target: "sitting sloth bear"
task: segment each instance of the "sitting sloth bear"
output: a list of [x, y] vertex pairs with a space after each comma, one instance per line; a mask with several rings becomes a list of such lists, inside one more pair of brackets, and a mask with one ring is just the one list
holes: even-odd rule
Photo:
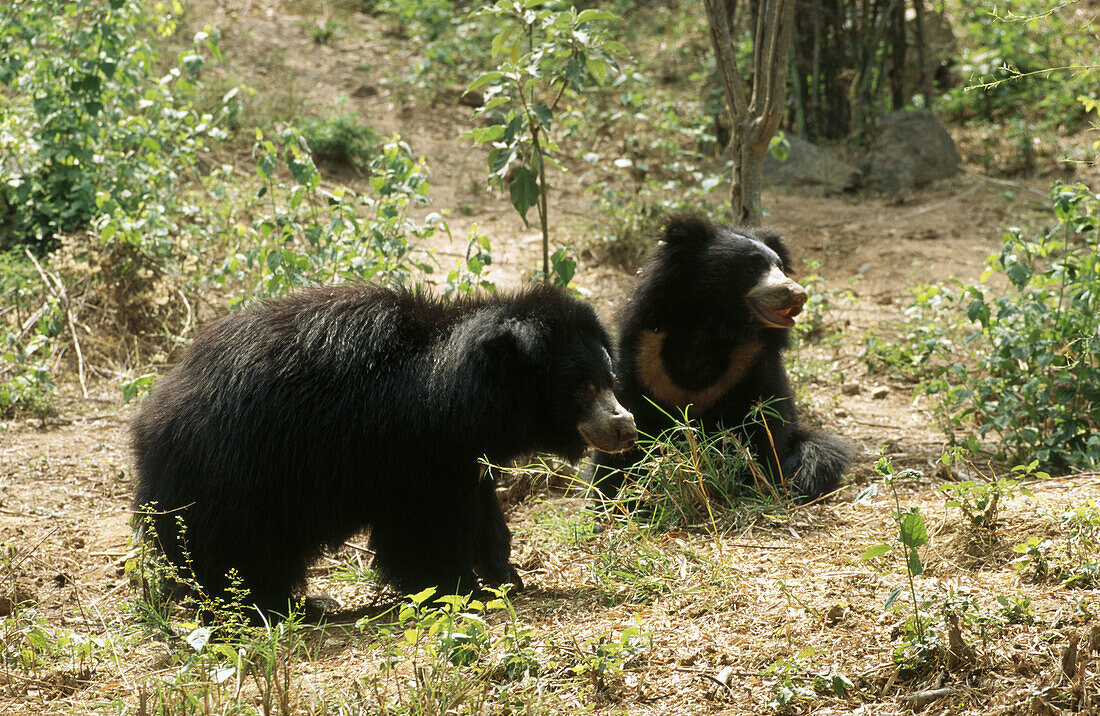
[[181, 362], [147, 400], [131, 426], [137, 478], [135, 512], [152, 521], [158, 542], [166, 557], [215, 597], [227, 599], [231, 569], [261, 612], [286, 614], [289, 600], [300, 597], [308, 566], [326, 548], [334, 548], [362, 528], [369, 528], [375, 568], [389, 583], [406, 592], [436, 586], [445, 592], [468, 593], [479, 584], [523, 586], [510, 560], [511, 539], [490, 476], [478, 459], [500, 465], [539, 450], [577, 461], [590, 445], [611, 454], [629, 447], [637, 437], [632, 416], [615, 400], [609, 336], [591, 307], [549, 287], [532, 287], [513, 295], [442, 301], [414, 291], [360, 284], [313, 289], [216, 320], [202, 330]]
[[[639, 431], [654, 438], [672, 425], [669, 415], [678, 419], [685, 412], [708, 432], [745, 426], [747, 443], [756, 459], [766, 466], [772, 476], [792, 485], [802, 498], [813, 498], [835, 490], [852, 456], [851, 447], [833, 435], [811, 432], [800, 425], [781, 356], [789, 341], [789, 331], [807, 299], [806, 291], [788, 276], [791, 257], [779, 235], [770, 229], [734, 229], [691, 216], [671, 219], [660, 243], [651, 253], [629, 301], [620, 312], [616, 394], [634, 416]], [[624, 471], [642, 459], [642, 450], [636, 449], [619, 454], [597, 453], [591, 479], [605, 497], [615, 498], [624, 482]], [[746, 420], [763, 401], [778, 415], [767, 419], [767, 428]]]

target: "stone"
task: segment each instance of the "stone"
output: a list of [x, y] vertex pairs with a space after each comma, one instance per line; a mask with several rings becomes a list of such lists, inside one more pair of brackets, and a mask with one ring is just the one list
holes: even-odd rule
[[840, 193], [856, 189], [859, 185], [860, 174], [856, 168], [840, 160], [829, 150], [818, 146], [798, 136], [787, 135], [786, 140], [789, 144], [787, 158], [783, 161], [779, 161], [769, 152], [765, 157], [763, 184], [770, 186], [797, 187], [815, 186], [823, 188], [826, 193]]
[[954, 175], [958, 170], [961, 159], [950, 135], [930, 110], [898, 110], [881, 119], [875, 127], [869, 153], [870, 161], [864, 177], [864, 187], [885, 192], [893, 192], [912, 187], [919, 187]]

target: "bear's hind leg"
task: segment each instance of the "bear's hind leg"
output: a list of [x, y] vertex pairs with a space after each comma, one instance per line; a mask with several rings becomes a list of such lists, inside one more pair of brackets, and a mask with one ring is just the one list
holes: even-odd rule
[[850, 444], [835, 435], [821, 432], [804, 432], [800, 431], [793, 436], [792, 443], [793, 452], [783, 461], [784, 475], [793, 479], [799, 495], [810, 500], [837, 490], [844, 473], [854, 456], [854, 450]]

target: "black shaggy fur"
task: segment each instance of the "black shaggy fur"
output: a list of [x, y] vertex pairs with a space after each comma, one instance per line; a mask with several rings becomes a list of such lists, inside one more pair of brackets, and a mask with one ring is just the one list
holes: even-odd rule
[[[790, 268], [790, 253], [777, 233], [768, 229], [732, 229], [697, 217], [680, 217], [669, 222], [660, 245], [652, 251], [632, 295], [620, 314], [616, 394], [626, 408], [633, 412], [639, 432], [655, 438], [672, 424], [665, 413], [678, 418], [689, 405], [688, 415], [709, 431], [739, 428], [757, 405], [766, 400], [779, 417], [767, 420], [767, 429], [748, 427], [747, 439], [757, 459], [767, 465], [771, 474], [789, 482], [803, 498], [812, 498], [835, 490], [852, 456], [852, 448], [835, 436], [806, 429], [800, 424], [781, 355], [789, 342], [789, 327], [806, 299], [802, 287], [785, 277]], [[643, 454], [637, 449], [615, 455], [597, 453], [591, 478], [605, 496], [616, 497], [624, 480], [623, 470], [636, 464]], [[772, 317], [786, 325], [773, 325], [751, 306], [746, 297], [774, 267], [781, 271], [771, 273], [779, 294], [771, 297], [784, 315]]]
[[[261, 610], [283, 613], [304, 585], [307, 567], [321, 552], [369, 526], [376, 569], [396, 587], [410, 592], [432, 585], [464, 593], [477, 586], [476, 572], [487, 584], [521, 583], [509, 560], [511, 538], [489, 477], [479, 467], [480, 456], [498, 465], [539, 450], [577, 461], [587, 446], [577, 429], [594, 391], [612, 385], [608, 335], [591, 307], [553, 289], [536, 287], [511, 296], [445, 302], [416, 292], [362, 284], [310, 290], [217, 320], [202, 331], [178, 367], [164, 378], [131, 425], [137, 476], [135, 511], [150, 512], [162, 548], [171, 562], [191, 568], [197, 581], [215, 595], [225, 596], [227, 570], [234, 569]], [[629, 414], [621, 412], [614, 427], [631, 443], [634, 432]], [[186, 526], [181, 540], [178, 519]]]

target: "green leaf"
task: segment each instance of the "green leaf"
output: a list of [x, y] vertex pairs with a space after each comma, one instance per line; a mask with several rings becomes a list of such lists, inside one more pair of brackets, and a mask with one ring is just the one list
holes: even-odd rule
[[1031, 278], [1032, 274], [1031, 266], [1025, 263], [1016, 261], [1011, 263], [1006, 266], [1006, 272], [1009, 279], [1018, 290], [1022, 290]]
[[503, 54], [511, 54], [511, 48], [508, 44], [516, 33], [518, 28], [514, 24], [510, 24], [494, 37], [491, 44], [491, 57], [497, 57]]
[[892, 590], [888, 596], [884, 604], [884, 610], [888, 610], [893, 604], [901, 594], [903, 590], [899, 587]]
[[429, 587], [413, 595], [408, 596], [410, 600], [417, 605], [421, 605], [431, 597], [436, 591], [436, 587]]
[[524, 133], [526, 128], [523, 114], [514, 114], [510, 119], [500, 139], [505, 145], [510, 146], [516, 143], [516, 137], [520, 136]]
[[923, 567], [918, 552], [913, 548], [909, 553], [907, 561], [907, 568], [912, 576], [920, 576], [923, 572]]
[[602, 44], [602, 49], [611, 55], [619, 57], [629, 57], [630, 53], [627, 47], [621, 43], [616, 41], [607, 41]]
[[264, 179], [270, 179], [273, 177], [276, 165], [276, 159], [269, 154], [259, 158], [257, 165], [258, 174]]
[[587, 73], [585, 63], [579, 59], [573, 56], [568, 62], [564, 70], [564, 75], [568, 81], [571, 88], [577, 91], [586, 84]]
[[861, 556], [860, 561], [866, 561], [881, 556], [889, 552], [893, 549], [892, 545], [885, 543], [881, 543], [867, 548]]
[[539, 201], [539, 187], [536, 174], [522, 165], [517, 170], [513, 179], [509, 186], [509, 191], [511, 203], [523, 220], [526, 226], [530, 226], [526, 216], [527, 211]]
[[468, 92], [500, 80], [504, 78], [504, 74], [499, 71], [489, 71], [484, 73], [483, 73], [470, 84], [466, 91]]
[[534, 103], [531, 107], [531, 113], [541, 126], [548, 129], [553, 119], [553, 111], [548, 107], [541, 103]]
[[551, 257], [552, 271], [554, 275], [554, 285], [563, 288], [567, 288], [572, 279], [575, 274], [576, 266], [576, 262], [570, 255], [567, 249], [560, 247]]
[[906, 547], [915, 548], [923, 545], [929, 542], [924, 520], [917, 508], [912, 508], [911, 511], [902, 516], [899, 527], [900, 527], [899, 539]]
[[606, 21], [616, 21], [620, 19], [618, 15], [612, 12], [604, 10], [587, 9], [580, 12], [577, 17], [578, 24], [587, 22]]

